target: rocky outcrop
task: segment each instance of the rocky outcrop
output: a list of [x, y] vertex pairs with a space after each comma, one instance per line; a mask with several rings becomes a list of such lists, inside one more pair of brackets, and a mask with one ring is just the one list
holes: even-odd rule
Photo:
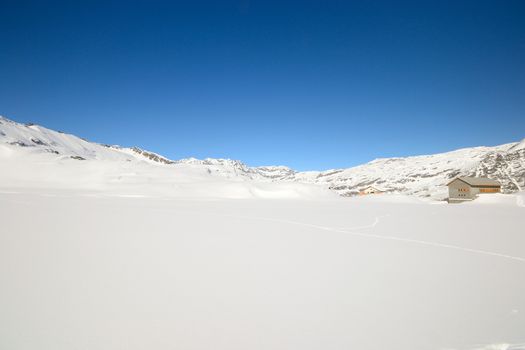
[[146, 151], [141, 149], [137, 147], [132, 147], [131, 150], [135, 153], [155, 162], [166, 164], [174, 164], [175, 162], [155, 153]]

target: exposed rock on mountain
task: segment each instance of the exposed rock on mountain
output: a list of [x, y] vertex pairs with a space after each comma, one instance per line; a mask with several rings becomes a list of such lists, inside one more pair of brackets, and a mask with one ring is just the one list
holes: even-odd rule
[[166, 164], [171, 164], [175, 163], [175, 162], [166, 158], [155, 153], [146, 151], [141, 149], [137, 147], [132, 147], [131, 150], [136, 153], [145, 157], [153, 161]]

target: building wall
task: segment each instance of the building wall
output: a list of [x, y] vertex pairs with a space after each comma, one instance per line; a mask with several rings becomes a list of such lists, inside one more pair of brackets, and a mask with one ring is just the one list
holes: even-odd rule
[[496, 193], [500, 192], [500, 188], [492, 187], [473, 187], [462, 181], [458, 179], [456, 179], [448, 185], [449, 189], [449, 201], [455, 201], [472, 200], [476, 198], [479, 194], [488, 193]]
[[494, 187], [472, 187], [471, 189], [471, 193], [475, 196], [486, 193], [498, 193], [500, 192], [500, 188]]
[[377, 194], [383, 193], [382, 191], [369, 187], [360, 192], [360, 195]]
[[470, 200], [475, 198], [477, 194], [476, 189], [474, 189], [470, 186], [464, 182], [457, 179], [449, 184], [449, 198], [455, 200]]
[[501, 192], [501, 188], [479, 188], [479, 193], [499, 193]]

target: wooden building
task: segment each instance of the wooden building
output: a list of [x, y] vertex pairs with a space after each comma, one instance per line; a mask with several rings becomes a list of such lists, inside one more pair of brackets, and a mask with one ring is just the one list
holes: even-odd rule
[[359, 191], [359, 195], [380, 194], [385, 192], [385, 191], [376, 187], [372, 186], [367, 186], [369, 187], [364, 188]]
[[497, 193], [501, 192], [501, 184], [497, 181], [492, 179], [479, 177], [458, 177], [447, 184], [449, 191], [449, 203], [474, 200], [479, 194], [490, 193]]

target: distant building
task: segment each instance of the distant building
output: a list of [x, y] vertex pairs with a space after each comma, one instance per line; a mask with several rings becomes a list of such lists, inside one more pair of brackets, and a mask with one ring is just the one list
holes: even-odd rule
[[458, 202], [474, 200], [479, 194], [488, 193], [497, 193], [501, 192], [501, 184], [497, 181], [489, 178], [473, 177], [458, 177], [447, 184], [449, 191], [449, 202]]
[[385, 191], [376, 187], [372, 186], [367, 186], [369, 187], [364, 188], [359, 191], [359, 195], [380, 194], [385, 192]]

